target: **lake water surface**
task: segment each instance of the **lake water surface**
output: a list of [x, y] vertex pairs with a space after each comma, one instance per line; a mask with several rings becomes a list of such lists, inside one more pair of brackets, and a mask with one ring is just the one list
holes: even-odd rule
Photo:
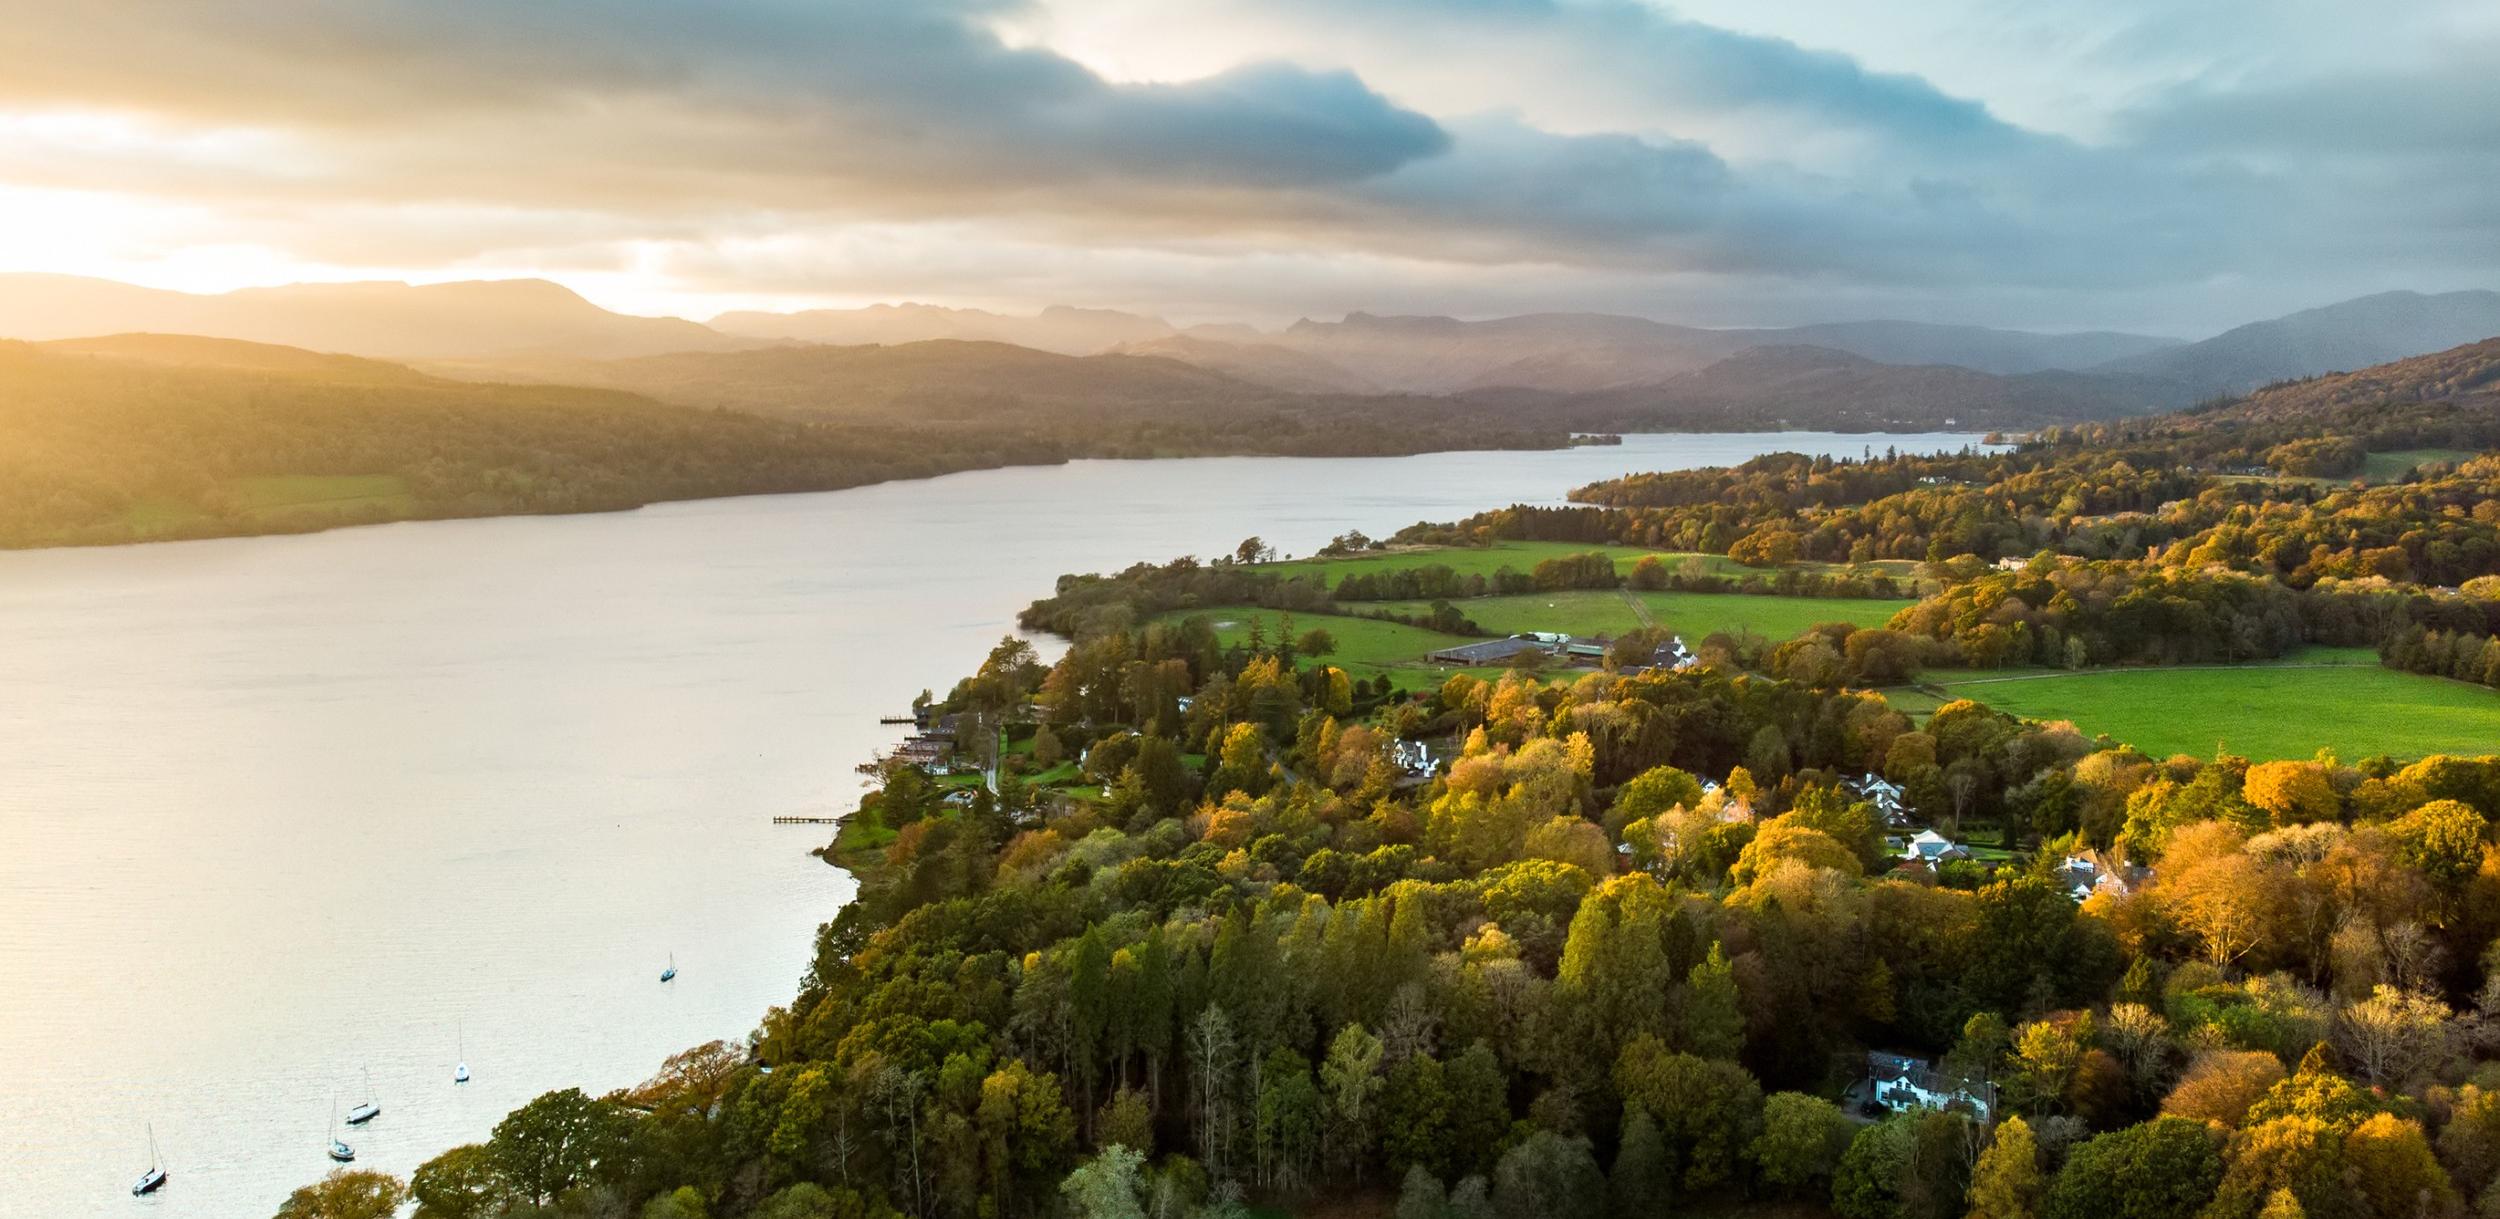
[[[835, 815], [857, 800], [857, 764], [896, 735], [875, 721], [968, 671], [1056, 575], [1229, 549], [1248, 533], [1298, 554], [1351, 527], [1374, 533], [1514, 502], [1557, 503], [1572, 486], [1627, 471], [1732, 463], [1762, 452], [1956, 448], [1970, 437], [1789, 434], [1629, 437], [1622, 447], [1366, 459], [1201, 459], [994, 470], [830, 493], [691, 502], [614, 514], [398, 524], [307, 535], [0, 555], [0, 1071], [0, 1215], [268, 1216], [291, 1188], [321, 1176], [330, 1114], [374, 1093], [385, 1113], [347, 1137], [366, 1166], [402, 1174], [550, 1087], [603, 1091], [647, 1078], [672, 1051], [745, 1032], [794, 991], [815, 931], [852, 893], [848, 877], [809, 856], [831, 827], [772, 826], [773, 815]], [[152, 1122], [172, 1178], [159, 1196], [130, 1199]], [[463, 1047], [474, 1081], [450, 1082]]]

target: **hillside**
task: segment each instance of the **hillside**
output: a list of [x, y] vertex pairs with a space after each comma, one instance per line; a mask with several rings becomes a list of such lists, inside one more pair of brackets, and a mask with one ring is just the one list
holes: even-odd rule
[[55, 344], [0, 343], [0, 546], [17, 547], [278, 532], [396, 519], [618, 509], [668, 499], [834, 488], [989, 465], [1057, 460], [1064, 455], [1044, 440], [1017, 434], [952, 438], [942, 447], [901, 428], [833, 427], [677, 406], [604, 389], [461, 383], [371, 361], [219, 340], [126, 336]]
[[2005, 377], [1949, 365], [1908, 366], [1884, 364], [1844, 352], [1808, 346], [1765, 346], [1751, 349], [1699, 369], [1655, 382], [1567, 396], [1549, 406], [1551, 418], [1582, 430], [1651, 430], [1680, 427], [1808, 427], [1839, 430], [1912, 430], [2018, 428], [2142, 413], [2164, 388], [2139, 381], [2066, 372], [2041, 372]]
[[957, 423], [1059, 413], [1103, 414], [1142, 410], [1276, 404], [1293, 396], [1174, 360], [1126, 355], [1068, 356], [995, 341], [929, 340], [889, 346], [794, 345], [731, 353], [682, 353], [609, 361], [514, 359], [444, 367], [466, 376], [497, 376], [624, 389], [679, 403], [820, 419], [898, 418]]
[[602, 309], [560, 285], [541, 280], [476, 281], [421, 285], [386, 282], [293, 285], [202, 295], [144, 288], [102, 280], [44, 274], [0, 274], [0, 337], [35, 341], [140, 332], [216, 337], [389, 359], [455, 359], [534, 351], [601, 358], [690, 350], [714, 350], [756, 345], [683, 319], [629, 316]]
[[2410, 292], [2382, 293], [2241, 326], [2200, 342], [2112, 362], [2101, 370], [2152, 376], [2178, 382], [2200, 396], [2243, 393], [2272, 382], [2373, 366], [2500, 335], [2500, 291], [2464, 291], [2433, 295]]
[[1074, 452], [1101, 457], [1235, 453], [1325, 455], [1408, 453], [1454, 448], [1553, 447], [1567, 439], [1550, 420], [1516, 420], [1437, 399], [1390, 396], [1321, 396], [1289, 393], [1168, 358], [1123, 354], [1067, 356], [996, 342], [934, 340], [893, 346], [787, 346], [732, 353], [690, 353], [615, 361], [499, 361], [445, 367], [461, 376], [519, 378], [627, 390], [683, 405], [731, 409], [805, 420], [964, 430], [1020, 428], [1059, 437]]
[[1264, 341], [1242, 341], [1195, 334], [1183, 334], [1113, 347], [1111, 353], [1168, 358], [1270, 388], [1306, 393], [1374, 393], [1379, 386], [1322, 357]]
[[1112, 310], [1052, 306], [1029, 318], [980, 310], [907, 303], [854, 309], [825, 309], [786, 313], [747, 311], [727, 313], [711, 319], [710, 327], [723, 333], [752, 338], [838, 345], [900, 344], [942, 339], [1001, 342], [1068, 355], [1094, 355], [1125, 344], [1148, 342], [1174, 334], [1173, 328], [1160, 319]]

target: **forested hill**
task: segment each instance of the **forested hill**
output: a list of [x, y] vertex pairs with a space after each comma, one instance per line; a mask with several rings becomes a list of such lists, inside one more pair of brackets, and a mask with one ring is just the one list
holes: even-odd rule
[[1749, 349], [1703, 368], [1664, 379], [1563, 396], [1548, 407], [1555, 419], [1585, 430], [1619, 431], [1795, 427], [1856, 431], [2022, 428], [2124, 417], [2187, 402], [2176, 388], [2147, 378], [2096, 375], [2054, 370], [2003, 376], [1950, 365], [1892, 365], [1816, 346], [1766, 346]]
[[2448, 402], [2464, 408], [2488, 410], [2500, 407], [2500, 337], [2363, 369], [2277, 383], [2199, 414], [2209, 420], [2279, 421], [2316, 418], [2357, 407], [2393, 410], [2415, 403]]
[[1099, 456], [1149, 456], [1236, 453], [1299, 455], [1381, 455], [1450, 449], [1551, 447], [1565, 442], [1564, 421], [1482, 405], [1418, 396], [1311, 395], [1280, 390], [1165, 357], [1115, 354], [1077, 357], [987, 341], [929, 340], [888, 346], [797, 345], [745, 352], [689, 353], [614, 361], [510, 360], [442, 367], [456, 375], [514, 377], [630, 390], [684, 405], [734, 409], [808, 420], [909, 425], [980, 432], [1013, 426], [1060, 436], [1077, 452]]
[[[1423, 400], [1363, 400], [1352, 408], [1258, 389], [1167, 361], [1105, 357], [1132, 377], [1130, 394], [1102, 399], [1034, 364], [1067, 358], [986, 343], [1004, 356], [998, 397], [972, 390], [960, 372], [918, 381], [914, 392], [870, 379], [863, 409], [806, 410], [798, 383], [823, 374], [798, 357], [844, 349], [798, 349], [776, 354], [799, 365], [781, 382], [759, 376], [728, 397], [750, 410], [714, 409], [610, 388], [453, 380], [384, 362], [239, 341], [176, 335], [128, 335], [40, 344], [0, 342], [0, 546], [26, 547], [296, 531], [396, 519], [620, 509], [663, 500], [839, 488], [998, 465], [1051, 463], [1078, 456], [1415, 453], [1439, 448], [1552, 447], [1568, 442], [1562, 431], [1452, 415]], [[656, 387], [685, 384], [654, 371]]]
[[606, 389], [461, 383], [425, 376], [394, 364], [247, 343], [162, 336], [128, 336], [51, 345], [0, 343], [0, 545], [19, 547], [289, 531], [394, 519], [617, 509], [668, 499], [841, 487], [988, 465], [1061, 460], [1065, 451], [1045, 438], [1009, 433], [933, 445], [907, 429], [832, 426], [680, 407]]

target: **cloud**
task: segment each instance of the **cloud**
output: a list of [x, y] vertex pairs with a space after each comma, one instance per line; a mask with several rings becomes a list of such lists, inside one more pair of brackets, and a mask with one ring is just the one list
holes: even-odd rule
[[[1304, 311], [1447, 299], [1450, 308], [1591, 305], [1750, 321], [1947, 310], [2123, 326], [2165, 293], [2199, 311], [2313, 303], [2344, 286], [2444, 286], [2500, 273], [2500, 97], [2487, 70], [2494, 36], [2448, 22], [2410, 33], [2446, 47], [2404, 69], [2327, 54], [2316, 26], [2186, 21], [2141, 3], [2102, 16], [2035, 15], [1983, 45], [2075, 44], [2042, 61], [2065, 74], [2180, 29], [2211, 54], [2171, 54], [2152, 77], [2110, 75], [2057, 86], [2103, 108], [2054, 132], [2011, 121], [1996, 104], [1856, 54], [1685, 16], [1639, 0], [1195, 0], [1180, 14], [1165, 0], [505, 0], [91, 0], [71, 6], [0, 0], [0, 186], [178, 206], [182, 224], [143, 226], [159, 250], [170, 235], [332, 266], [573, 269], [649, 292], [938, 295], [1020, 306], [1056, 300]], [[1897, 50], [1861, 8], [1824, 7], [1831, 34]], [[1982, 10], [1942, 4], [1920, 38], [1949, 67], [1951, 25]], [[1093, 277], [1117, 278], [1155, 300], [1107, 299]]]

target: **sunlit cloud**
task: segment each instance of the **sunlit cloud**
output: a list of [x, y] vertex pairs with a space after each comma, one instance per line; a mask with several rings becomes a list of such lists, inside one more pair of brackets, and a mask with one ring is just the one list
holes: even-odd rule
[[2383, 287], [2466, 287], [2500, 280], [2500, 88], [2484, 68], [2500, 39], [2488, 7], [2439, 0], [2366, 19], [2334, 4], [2120, 5], [2018, 12], [1962, 0], [1882, 13], [1834, 0], [1768, 9], [1710, 0], [1672, 8], [1639, 0], [1195, 0], [1184, 15], [1145, 0], [926, 0], [918, 4], [552, 0], [94, 2], [11, 12], [0, 68], [0, 264], [204, 290], [298, 279], [552, 276], [618, 308], [685, 313], [913, 298], [1006, 309], [1065, 302], [1268, 319], [1386, 306], [1471, 313], [1582, 306], [1733, 323], [1897, 314], [1957, 320], [2192, 329]]

